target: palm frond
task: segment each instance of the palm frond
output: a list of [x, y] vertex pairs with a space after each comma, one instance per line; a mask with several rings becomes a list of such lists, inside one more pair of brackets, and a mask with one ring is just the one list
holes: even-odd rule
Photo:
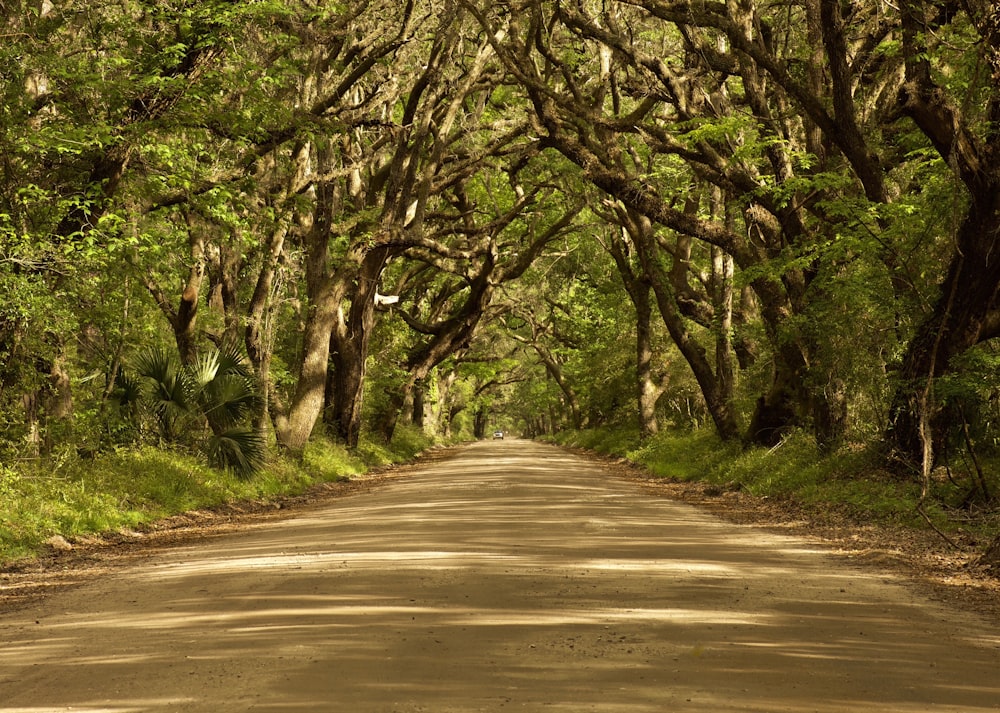
[[188, 366], [186, 370], [196, 391], [203, 389], [215, 379], [220, 373], [220, 356], [218, 350], [212, 349], [208, 351], [198, 355], [194, 362]]
[[156, 382], [167, 382], [177, 371], [177, 364], [172, 355], [163, 348], [158, 346], [152, 346], [137, 354], [133, 361], [133, 368], [136, 374]]
[[260, 407], [261, 401], [251, 367], [238, 348], [211, 349], [199, 355], [192, 363], [182, 369], [175, 357], [161, 347], [150, 347], [135, 358], [133, 370], [136, 377], [123, 377], [123, 399], [135, 404], [144, 403], [146, 408], [156, 418], [162, 437], [168, 441], [194, 437], [200, 439], [207, 421], [213, 435], [202, 444], [212, 466], [230, 471], [241, 478], [250, 478], [266, 465], [267, 441], [259, 432], [245, 426], [249, 416]]
[[115, 387], [111, 394], [111, 398], [118, 403], [119, 408], [123, 411], [128, 412], [133, 412], [138, 408], [142, 398], [142, 385], [139, 379], [126, 372], [119, 372], [115, 379]]
[[267, 447], [265, 438], [257, 431], [249, 428], [234, 428], [210, 438], [207, 442], [205, 448], [209, 463], [215, 467], [230, 471], [240, 479], [249, 479], [263, 468], [266, 464]]
[[226, 375], [235, 375], [247, 378], [253, 378], [253, 367], [238, 344], [229, 344], [224, 346], [217, 351], [219, 362], [219, 373]]
[[168, 440], [173, 440], [176, 435], [176, 427], [182, 416], [190, 411], [192, 402], [190, 384], [185, 372], [180, 369], [178, 363], [171, 353], [159, 346], [153, 346], [139, 353], [133, 361], [133, 369], [140, 381], [144, 381], [146, 393], [144, 400], [158, 421], [161, 435]]
[[189, 385], [181, 372], [167, 376], [166, 380], [156, 381], [151, 380], [151, 387], [150, 402], [154, 411], [159, 412], [166, 410], [182, 412], [190, 409], [191, 402]]
[[235, 374], [227, 374], [218, 376], [203, 389], [200, 395], [200, 404], [204, 414], [216, 432], [234, 427], [260, 406], [260, 398], [252, 380]]

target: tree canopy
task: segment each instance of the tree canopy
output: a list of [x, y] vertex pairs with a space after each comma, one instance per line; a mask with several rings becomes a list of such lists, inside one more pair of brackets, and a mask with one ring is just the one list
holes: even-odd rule
[[713, 428], [722, 439], [771, 448], [796, 429], [811, 433], [820, 451], [866, 446], [903, 477], [923, 478], [957, 444], [983, 451], [996, 447], [1000, 307], [1000, 9], [985, 0], [907, 0], [892, 6], [871, 0], [698, 0], [440, 0], [316, 2], [98, 0], [86, 3], [23, 0], [1, 5], [3, 97], [0, 106], [0, 453], [5, 461], [153, 442], [201, 448], [212, 462], [250, 476], [272, 446], [298, 452], [319, 431], [355, 447], [364, 431], [389, 440], [402, 422], [453, 437], [481, 437], [494, 426], [532, 436], [568, 428], [628, 423], [646, 438], [665, 428]]

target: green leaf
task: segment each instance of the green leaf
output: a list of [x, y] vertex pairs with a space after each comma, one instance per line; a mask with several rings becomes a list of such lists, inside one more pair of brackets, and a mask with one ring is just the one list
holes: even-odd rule
[[257, 431], [247, 428], [233, 428], [210, 438], [206, 443], [205, 450], [210, 464], [218, 468], [229, 471], [241, 479], [248, 479], [263, 469], [267, 462], [267, 444], [263, 436]]

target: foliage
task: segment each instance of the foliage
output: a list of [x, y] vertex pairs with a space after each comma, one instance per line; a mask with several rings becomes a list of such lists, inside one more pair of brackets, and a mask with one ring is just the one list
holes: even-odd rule
[[202, 447], [211, 465], [229, 470], [243, 478], [248, 478], [263, 468], [266, 462], [266, 445], [263, 435], [246, 423], [260, 405], [258, 391], [244, 357], [234, 349], [223, 350], [213, 349], [202, 354], [191, 364], [182, 367], [162, 348], [152, 347], [137, 355], [133, 369], [135, 376], [126, 373], [121, 376], [117, 394], [120, 407], [140, 420], [144, 411], [154, 419], [160, 436], [166, 443], [182, 443], [194, 433], [210, 431], [202, 440]]
[[411, 460], [417, 455], [433, 445], [433, 440], [418, 428], [410, 427], [402, 427], [397, 431], [391, 443], [386, 444], [374, 439], [362, 441], [356, 451], [357, 455], [367, 464], [377, 467], [401, 463]]
[[355, 454], [325, 439], [314, 439], [301, 460], [274, 458], [252, 481], [208, 466], [198, 458], [178, 450], [149, 447], [124, 448], [89, 459], [73, 457], [63, 462], [54, 473], [47, 464], [16, 469], [0, 466], [0, 563], [5, 563], [37, 553], [49, 537], [57, 534], [71, 540], [146, 527], [157, 520], [192, 510], [207, 509], [242, 501], [269, 501], [300, 493], [317, 484], [342, 480], [363, 479], [370, 468], [412, 459], [427, 443], [411, 435], [398, 447], [370, 446]]
[[[594, 429], [587, 431], [561, 434], [555, 439], [560, 444], [590, 449], [609, 455], [626, 458], [657, 477], [705, 484], [707, 491], [742, 491], [757, 497], [786, 499], [805, 509], [823, 513], [840, 512], [857, 519], [917, 527], [925, 526], [925, 520], [916, 508], [922, 503], [919, 485], [882, 477], [872, 453], [863, 451], [822, 457], [806, 433], [797, 432], [775, 449], [742, 449], [732, 444], [723, 444], [709, 428], [687, 433], [666, 432], [638, 446], [636, 431], [616, 429]], [[969, 527], [969, 520], [960, 510], [962, 497], [968, 494], [969, 484], [958, 484], [943, 474], [935, 480], [935, 497], [922, 506], [939, 528]]]
[[350, 452], [343, 446], [323, 437], [312, 440], [302, 454], [301, 467], [308, 473], [320, 481], [329, 482], [346, 479], [365, 473], [366, 463], [360, 459], [359, 454]]
[[[931, 456], [920, 470], [933, 497], [950, 506], [988, 505], [999, 490], [989, 464], [998, 444], [996, 337], [1000, 330], [993, 240], [1000, 187], [996, 37], [982, 2], [943, 14], [933, 2], [909, 2], [906, 14], [869, 2], [671, 6], [647, 2], [565, 3], [526, 0], [515, 18], [501, 5], [378, 0], [321, 7], [308, 2], [99, 0], [78, 6], [41, 3], [0, 20], [0, 420], [5, 489], [30, 494], [74, 457], [110, 457], [121, 447], [193, 454], [236, 477], [267, 479], [278, 463], [272, 445], [293, 449], [326, 478], [363, 459], [387, 464], [438, 439], [481, 437], [496, 426], [534, 437], [581, 429], [581, 441], [688, 473], [680, 443], [707, 444], [710, 422], [731, 441], [783, 444], [773, 453], [720, 448], [708, 472], [759, 492], [837, 491], [827, 458], [880, 451], [910, 460], [924, 448], [917, 425], [929, 415]], [[758, 478], [779, 453], [803, 469]], [[876, 470], [868, 499], [894, 490], [893, 475]], [[638, 416], [645, 429], [641, 445], [626, 435]], [[812, 463], [805, 432], [825, 454]], [[352, 448], [309, 441], [326, 433]], [[163, 488], [174, 490], [178, 481], [164, 468]], [[70, 502], [92, 497], [66, 490]]]

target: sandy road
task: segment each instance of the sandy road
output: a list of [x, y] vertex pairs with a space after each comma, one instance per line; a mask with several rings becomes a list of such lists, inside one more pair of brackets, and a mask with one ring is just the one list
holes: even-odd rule
[[368, 713], [504, 711], [717, 712], [999, 711], [1000, 707], [1000, 624], [957, 615], [916, 597], [903, 584], [855, 570], [799, 541], [723, 523], [691, 507], [650, 496], [635, 485], [604, 475], [600, 466], [549, 447], [522, 441], [478, 443], [378, 489], [234, 534], [163, 551], [151, 559], [0, 618], [0, 713], [55, 711], [282, 711]]

